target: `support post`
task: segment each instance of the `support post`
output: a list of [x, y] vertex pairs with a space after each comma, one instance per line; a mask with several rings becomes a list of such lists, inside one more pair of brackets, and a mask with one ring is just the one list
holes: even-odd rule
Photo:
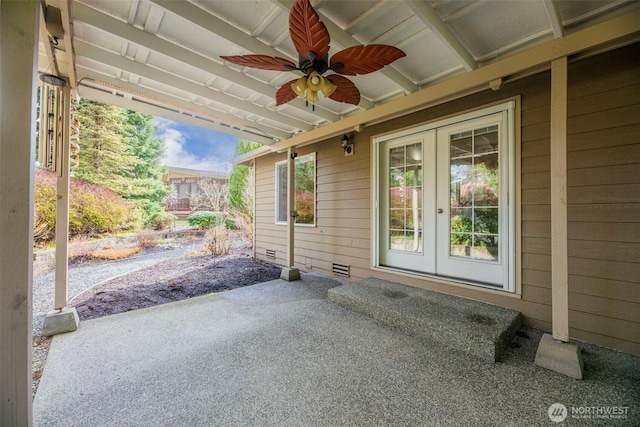
[[70, 101], [69, 95], [70, 93], [68, 85], [58, 90], [58, 99], [56, 99], [60, 124], [57, 128], [57, 137], [59, 150], [55, 150], [59, 155], [57, 173], [56, 229], [56, 255], [55, 278], [55, 294], [54, 309], [60, 310], [66, 307], [68, 302], [68, 253], [69, 219], [70, 157], [69, 133]]
[[565, 57], [552, 62], [551, 109], [550, 161], [551, 222], [552, 317], [552, 323], [553, 337], [557, 340], [569, 342], [568, 305], [568, 268], [567, 193], [567, 58]]
[[70, 89], [68, 85], [56, 90], [55, 132], [56, 150], [57, 195], [56, 210], [56, 251], [54, 309], [46, 315], [41, 332], [43, 336], [50, 336], [77, 330], [79, 321], [76, 309], [67, 307], [68, 301], [68, 247], [69, 225], [70, 161]]
[[287, 153], [288, 153], [287, 174], [287, 210], [289, 214], [287, 224], [287, 250], [286, 267], [283, 268], [281, 272], [281, 279], [289, 281], [300, 280], [300, 273], [298, 269], [294, 267], [294, 258], [295, 254], [294, 247], [294, 235], [296, 214], [295, 197], [295, 159], [296, 155], [293, 151], [293, 147], [289, 147]]
[[32, 426], [32, 262], [33, 252], [33, 201], [35, 134], [35, 74], [37, 60], [39, 1], [0, 1], [0, 136], [0, 351], [0, 426]]
[[582, 379], [583, 369], [583, 362], [579, 345], [569, 340], [568, 272], [567, 162], [567, 58], [564, 57], [551, 62], [551, 132], [550, 136], [551, 174], [551, 247], [552, 291], [552, 336], [545, 334], [540, 342], [536, 356], [535, 364], [577, 379]]

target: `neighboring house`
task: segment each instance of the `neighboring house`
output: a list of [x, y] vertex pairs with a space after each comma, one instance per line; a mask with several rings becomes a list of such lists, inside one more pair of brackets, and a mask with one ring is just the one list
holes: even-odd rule
[[[371, 124], [351, 119], [353, 150], [344, 152], [338, 135], [294, 144], [298, 219], [293, 240], [294, 266], [303, 272], [314, 271], [358, 279], [372, 276], [482, 301], [522, 311], [527, 325], [546, 331], [552, 331], [552, 234], [567, 231], [569, 311], [570, 334], [572, 338], [640, 355], [640, 288], [640, 186], [640, 45], [635, 44], [615, 50], [568, 60], [568, 113], [553, 109], [552, 71], [544, 70], [511, 79], [501, 87], [489, 88], [489, 82], [470, 96], [452, 96], [432, 106]], [[287, 149], [264, 148], [236, 159], [236, 163], [253, 164], [256, 172], [255, 257], [287, 267]], [[568, 227], [552, 220], [553, 166], [561, 154], [551, 142], [556, 117], [567, 117], [567, 185], [559, 199], [567, 202]]]
[[225, 172], [200, 170], [170, 166], [165, 167], [167, 171], [162, 178], [164, 184], [172, 186], [174, 190], [174, 197], [169, 199], [166, 204], [167, 211], [181, 218], [186, 218], [194, 211], [199, 210], [200, 206], [194, 206], [191, 201], [191, 196], [201, 191], [199, 183], [202, 179], [212, 179], [222, 184], [227, 184], [229, 179], [229, 174]]

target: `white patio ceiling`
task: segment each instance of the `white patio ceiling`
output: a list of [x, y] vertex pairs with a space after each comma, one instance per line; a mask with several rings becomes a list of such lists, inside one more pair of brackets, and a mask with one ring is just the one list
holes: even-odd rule
[[[46, 0], [47, 18], [41, 22], [39, 71], [68, 77], [72, 87], [80, 96], [211, 129], [266, 144], [291, 137], [417, 91], [458, 74], [466, 73], [544, 42], [570, 34], [637, 7], [639, 2], [631, 0], [445, 0], [413, 1], [383, 0], [311, 0], [331, 35], [331, 55], [346, 47], [358, 44], [389, 44], [401, 49], [408, 55], [375, 73], [351, 78], [363, 96], [358, 107], [321, 98], [314, 110], [301, 99], [276, 107], [274, 98], [277, 87], [296, 77], [293, 72], [264, 71], [232, 65], [220, 59], [220, 55], [263, 54], [287, 58], [297, 63], [297, 54], [288, 33], [288, 13], [294, 0], [192, 0], [188, 1], [144, 0]], [[56, 8], [60, 10], [61, 30], [55, 23]]]

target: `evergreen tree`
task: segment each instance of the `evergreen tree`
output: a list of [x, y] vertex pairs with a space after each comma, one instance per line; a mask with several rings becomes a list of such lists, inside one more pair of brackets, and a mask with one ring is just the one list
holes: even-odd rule
[[[244, 196], [247, 183], [247, 177], [249, 174], [249, 167], [240, 165], [234, 165], [230, 174], [229, 181], [229, 207], [233, 210], [242, 212], [246, 214], [250, 214], [252, 210], [251, 204], [247, 202], [246, 197]], [[251, 151], [262, 146], [258, 143], [241, 140], [237, 143], [235, 155], [237, 156]]]
[[123, 136], [128, 132], [127, 118], [124, 109], [83, 99], [79, 103], [76, 113], [76, 117], [81, 124], [80, 139], [80, 162], [75, 174], [78, 178], [107, 187], [122, 195], [123, 189], [128, 187], [128, 179], [133, 178], [133, 170], [140, 161], [132, 154], [129, 146]]
[[160, 164], [164, 151], [164, 143], [158, 136], [151, 116], [83, 99], [78, 105], [76, 116], [80, 123], [80, 162], [75, 174], [78, 178], [108, 187], [127, 200], [134, 211], [141, 212], [143, 222], [153, 213], [161, 210], [160, 203], [166, 196], [169, 189], [160, 182], [163, 169]]
[[131, 151], [140, 161], [134, 167], [132, 171], [134, 178], [128, 193], [123, 196], [130, 200], [135, 200], [137, 205], [143, 209], [148, 217], [162, 209], [159, 203], [164, 200], [170, 189], [161, 183], [162, 175], [165, 170], [161, 164], [165, 150], [164, 141], [158, 137], [157, 130], [152, 116], [128, 110], [126, 113], [127, 119], [126, 137], [128, 140]]
[[165, 148], [163, 140], [158, 137], [156, 126], [154, 124], [152, 116], [129, 110], [126, 112], [129, 133], [128, 135], [132, 151], [135, 156], [143, 161], [136, 165], [133, 172], [136, 178], [144, 178], [161, 179], [164, 169], [161, 165], [161, 161], [165, 153]]

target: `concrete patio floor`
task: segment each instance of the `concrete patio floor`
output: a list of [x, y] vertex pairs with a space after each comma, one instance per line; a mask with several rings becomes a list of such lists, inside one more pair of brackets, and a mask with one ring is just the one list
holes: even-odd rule
[[[35, 426], [466, 426], [529, 426], [554, 425], [547, 413], [551, 404], [562, 403], [569, 413], [563, 425], [640, 425], [640, 358], [589, 345], [584, 345], [585, 379], [579, 382], [533, 365], [541, 331], [525, 328], [500, 363], [491, 364], [411, 337], [367, 317], [328, 302], [327, 289], [341, 284], [334, 279], [305, 274], [300, 282], [278, 280], [212, 295], [80, 323], [79, 331], [54, 337], [33, 407]], [[585, 414], [586, 408], [627, 408], [625, 416], [614, 419]]]

